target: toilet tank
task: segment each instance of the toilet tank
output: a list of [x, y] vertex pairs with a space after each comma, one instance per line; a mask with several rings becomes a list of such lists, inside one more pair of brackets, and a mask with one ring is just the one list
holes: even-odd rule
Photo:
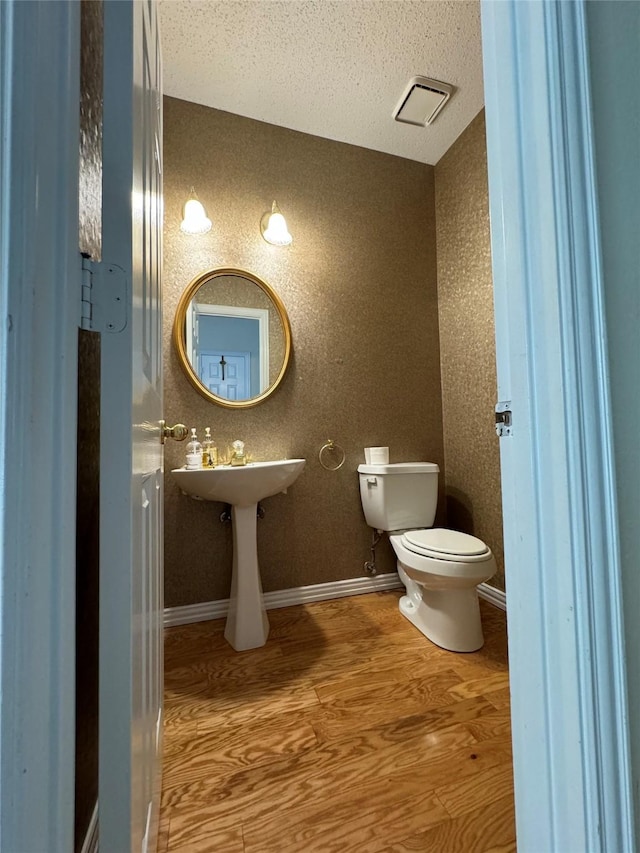
[[365, 517], [368, 525], [379, 530], [390, 531], [430, 527], [434, 524], [437, 503], [439, 466], [435, 463], [417, 462], [415, 463], [396, 463], [383, 465], [361, 464], [358, 468], [361, 499]]

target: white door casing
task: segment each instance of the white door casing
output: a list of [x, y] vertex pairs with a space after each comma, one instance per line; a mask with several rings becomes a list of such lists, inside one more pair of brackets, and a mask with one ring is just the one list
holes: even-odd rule
[[259, 369], [260, 383], [259, 391], [252, 389], [251, 397], [266, 391], [269, 386], [270, 349], [269, 336], [269, 311], [265, 309], [222, 305], [216, 305], [205, 303], [196, 303], [192, 300], [187, 307], [186, 336], [186, 347], [188, 356], [192, 364], [197, 363], [193, 355], [194, 345], [193, 338], [199, 335], [199, 319], [201, 315], [206, 315], [254, 320], [258, 323]]
[[613, 474], [605, 327], [584, 9], [583, 2], [482, 0], [482, 21], [499, 400], [509, 404], [513, 414], [511, 434], [500, 439], [501, 454], [518, 851], [525, 853], [545, 851], [633, 851], [633, 837], [616, 500]]
[[75, 541], [77, 400], [77, 329], [79, 321], [80, 258], [78, 252], [78, 181], [80, 4], [7, 1], [0, 3], [0, 632], [0, 850], [5, 851], [72, 851], [74, 822]]
[[162, 149], [162, 106], [160, 54], [156, 6], [153, 0], [107, 0], [104, 5], [103, 271], [118, 267], [125, 282], [125, 317], [119, 316], [111, 331], [107, 316], [101, 342], [101, 455], [99, 836], [101, 853], [155, 850], [160, 786], [162, 681], [162, 559], [163, 465], [159, 425], [162, 418], [161, 299], [160, 289], [162, 213], [161, 155]]

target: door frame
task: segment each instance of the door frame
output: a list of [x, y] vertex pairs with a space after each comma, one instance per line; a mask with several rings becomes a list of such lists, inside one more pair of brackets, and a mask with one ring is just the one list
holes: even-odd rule
[[[574, 849], [633, 850], [625, 674], [611, 438], [606, 418], [608, 395], [583, 3], [483, 1], [482, 15], [497, 326], [509, 320], [509, 336], [497, 335], [500, 398], [512, 400], [514, 440], [502, 439], [503, 483], [507, 523], [505, 542], [508, 573], [518, 839], [520, 851]], [[0, 4], [0, 128], [3, 142], [0, 175], [0, 300], [2, 323], [0, 338], [0, 680], [0, 848], [67, 850], [73, 846], [74, 645], [75, 521], [76, 352], [80, 281], [77, 257], [77, 200], [79, 3], [7, 0]], [[564, 474], [584, 500], [567, 507]], [[37, 356], [47, 368], [35, 373], [32, 329], [38, 329]], [[561, 508], [547, 498], [558, 492], [565, 499]], [[556, 572], [559, 558], [572, 571]], [[535, 127], [535, 147], [526, 131]], [[606, 560], [611, 571], [598, 572]]]
[[[238, 305], [212, 305], [207, 302], [200, 302], [196, 303], [190, 302], [187, 311], [187, 324], [189, 320], [189, 310], [193, 310], [197, 316], [207, 313], [213, 317], [236, 317], [242, 320], [258, 320], [258, 347], [260, 354], [260, 394], [264, 393], [269, 386], [269, 311], [265, 308], [245, 308]], [[193, 364], [193, 351], [189, 353], [190, 342], [187, 337], [187, 354]]]
[[511, 403], [513, 432], [501, 438], [501, 454], [518, 851], [527, 853], [549, 850], [629, 851], [635, 850], [627, 709], [626, 671], [612, 435], [609, 415], [608, 366], [586, 24], [584, 2], [482, 0], [482, 24], [499, 400]]
[[80, 258], [78, 247], [79, 83], [80, 3], [7, 0], [0, 3], [0, 318], [0, 681], [0, 850], [72, 851], [74, 840], [75, 679], [75, 565], [78, 326], [80, 319]]

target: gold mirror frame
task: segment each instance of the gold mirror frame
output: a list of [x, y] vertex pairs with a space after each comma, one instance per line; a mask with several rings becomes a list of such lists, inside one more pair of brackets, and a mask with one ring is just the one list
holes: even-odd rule
[[[215, 268], [195, 277], [187, 287], [181, 297], [177, 307], [173, 328], [173, 339], [181, 366], [192, 386], [204, 397], [210, 401], [227, 408], [248, 408], [256, 405], [271, 396], [283, 379], [289, 363], [291, 350], [291, 330], [289, 318], [284, 305], [273, 289], [263, 280], [254, 274], [242, 269], [232, 268]], [[276, 309], [282, 325], [285, 340], [283, 364], [278, 375], [272, 384], [261, 394], [246, 400], [232, 401], [212, 393], [200, 380], [187, 356], [186, 347], [186, 318], [188, 306], [198, 290], [204, 283], [218, 277], [232, 275], [238, 276], [249, 280], [259, 287], [272, 302]]]

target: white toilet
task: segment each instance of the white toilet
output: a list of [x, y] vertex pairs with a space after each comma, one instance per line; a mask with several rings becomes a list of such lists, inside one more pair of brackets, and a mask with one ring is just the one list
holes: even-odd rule
[[431, 528], [436, 514], [439, 467], [433, 463], [418, 462], [379, 465], [363, 464], [358, 467], [362, 503], [367, 524], [380, 531], [386, 531], [398, 559], [398, 571], [407, 593], [399, 602], [400, 612], [434, 643], [445, 649], [457, 652], [471, 652], [480, 648], [484, 643], [476, 586], [490, 578], [497, 572], [495, 558], [487, 545], [476, 537], [446, 529]]

